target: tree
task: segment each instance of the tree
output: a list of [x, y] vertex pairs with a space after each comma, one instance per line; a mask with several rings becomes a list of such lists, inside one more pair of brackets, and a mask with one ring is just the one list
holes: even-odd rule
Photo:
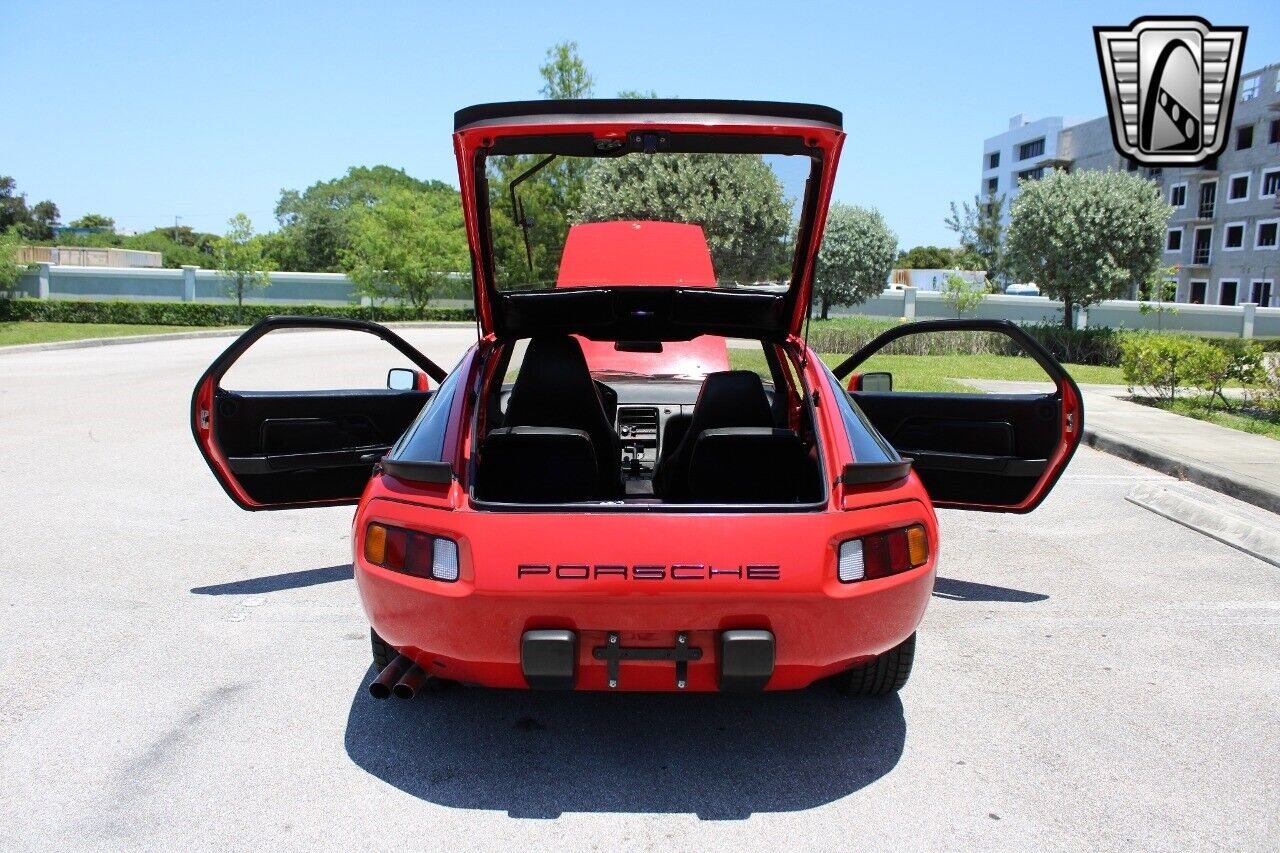
[[1003, 229], [1001, 218], [1005, 200], [1005, 195], [989, 194], [985, 201], [976, 195], [972, 207], [966, 202], [959, 209], [954, 201], [950, 206], [951, 213], [944, 221], [945, 225], [958, 235], [962, 250], [981, 259], [981, 265], [975, 268], [986, 270], [989, 276], [994, 277], [1005, 272], [1002, 244]]
[[785, 197], [783, 184], [760, 155], [660, 154], [598, 159], [591, 162], [581, 202], [572, 216], [575, 222], [646, 220], [697, 223], [703, 228], [719, 280], [755, 281], [776, 276], [780, 265], [785, 265], [792, 208]]
[[80, 229], [102, 229], [108, 231], [114, 231], [115, 223], [113, 218], [101, 214], [93, 213], [88, 213], [81, 217], [72, 221], [69, 227]]
[[829, 209], [815, 279], [815, 292], [821, 303], [821, 319], [828, 319], [830, 306], [858, 304], [883, 292], [897, 254], [897, 236], [888, 228], [879, 211], [836, 203]]
[[538, 70], [544, 81], [540, 94], [547, 99], [574, 99], [589, 98], [594, 90], [594, 80], [579, 55], [577, 43], [572, 41], [558, 43], [547, 50], [544, 63]]
[[0, 175], [0, 232], [4, 232], [11, 227], [28, 223], [30, 215], [27, 208], [25, 194], [16, 192], [16, 182], [12, 177]]
[[218, 243], [216, 253], [218, 271], [223, 276], [227, 293], [236, 299], [238, 308], [237, 321], [243, 320], [243, 301], [246, 294], [256, 289], [266, 288], [270, 284], [269, 269], [271, 265], [264, 255], [261, 238], [255, 237], [252, 222], [246, 214], [239, 213], [228, 219], [228, 230]]
[[1177, 281], [1176, 283], [1177, 266], [1163, 267], [1158, 266], [1139, 287], [1139, 301], [1138, 310], [1142, 315], [1157, 314], [1157, 331], [1162, 333], [1164, 315], [1177, 315], [1176, 299]]
[[30, 211], [30, 220], [24, 230], [25, 236], [32, 240], [42, 241], [47, 240], [52, 240], [54, 236], [54, 227], [60, 225], [60, 212], [56, 204], [50, 200], [44, 200], [34, 205]]
[[343, 266], [360, 293], [375, 299], [400, 298], [414, 307], [418, 316], [422, 317], [431, 297], [439, 295], [450, 275], [468, 269], [469, 255], [460, 202], [456, 193], [451, 196], [396, 189], [388, 191], [375, 205], [362, 211], [354, 221], [350, 248], [343, 251]]
[[949, 248], [933, 246], [917, 246], [905, 252], [900, 252], [896, 264], [896, 268], [903, 269], [951, 269], [956, 268], [956, 251]]
[[1036, 282], [1044, 294], [1063, 302], [1063, 324], [1068, 328], [1074, 327], [1074, 309], [1121, 296], [1133, 283], [1148, 280], [1160, 262], [1165, 228], [1173, 209], [1161, 199], [1157, 184], [1128, 172], [1090, 170], [1071, 173], [1055, 170], [1043, 179], [1024, 183], [1012, 207], [1006, 249], [1011, 269], [1022, 279]]
[[383, 165], [371, 167], [351, 167], [344, 176], [332, 180], [317, 182], [303, 191], [283, 190], [274, 212], [281, 229], [264, 239], [264, 246], [273, 262], [281, 269], [304, 271], [339, 271], [342, 267], [342, 252], [350, 247], [352, 223], [360, 212], [374, 205], [388, 191], [396, 188], [450, 194], [456, 198], [459, 192], [441, 181], [422, 181], [410, 176], [402, 170]]
[[23, 274], [29, 270], [30, 266], [18, 262], [18, 253], [21, 240], [16, 227], [12, 226], [5, 229], [0, 229], [0, 291], [10, 294]]
[[985, 282], [976, 282], [963, 276], [953, 273], [947, 276], [941, 289], [942, 300], [955, 312], [957, 319], [976, 309], [986, 297], [989, 289]]

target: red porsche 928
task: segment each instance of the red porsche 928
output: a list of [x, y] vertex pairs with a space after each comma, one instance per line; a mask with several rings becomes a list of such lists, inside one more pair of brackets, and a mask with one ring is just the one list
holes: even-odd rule
[[[355, 580], [372, 629], [375, 696], [411, 696], [433, 681], [511, 688], [646, 691], [790, 691], [826, 678], [853, 696], [898, 691], [911, 673], [917, 630], [933, 589], [940, 542], [934, 507], [1003, 512], [1030, 512], [1046, 497], [1076, 450], [1084, 423], [1080, 392], [1053, 357], [1015, 325], [999, 321], [937, 320], [895, 325], [831, 370], [805, 343], [818, 255], [844, 133], [840, 112], [816, 105], [745, 101], [590, 100], [498, 103], [458, 111], [454, 136], [479, 338], [449, 373], [384, 326], [357, 320], [273, 316], [248, 330], [200, 377], [191, 402], [192, 433], [212, 472], [232, 500], [249, 511], [356, 504], [352, 531]], [[262, 337], [297, 328], [362, 332], [383, 340], [404, 363], [374, 389], [250, 391], [224, 387], [224, 375]], [[929, 337], [990, 336], [1038, 364], [1048, 382], [983, 394], [912, 388], [900, 365], [930, 356]], [[767, 227], [736, 210], [702, 211], [670, 187], [697, 187], [687, 197], [732, 205], [744, 176], [780, 190]], [[566, 174], [582, 180], [583, 192], [554, 192]]]

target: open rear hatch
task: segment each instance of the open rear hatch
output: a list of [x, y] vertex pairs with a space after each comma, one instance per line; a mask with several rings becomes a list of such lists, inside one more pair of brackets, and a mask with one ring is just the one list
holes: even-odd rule
[[[595, 340], [685, 340], [705, 334], [781, 340], [800, 333], [810, 300], [814, 263], [844, 135], [840, 112], [816, 105], [747, 101], [621, 100], [513, 102], [470, 107], [455, 114], [455, 141], [465, 219], [472, 252], [477, 315], [484, 333], [507, 339], [551, 333], [576, 333]], [[686, 285], [643, 280], [645, 265], [636, 265], [635, 278], [595, 282], [575, 278], [572, 287], [556, 286], [563, 249], [573, 224], [633, 220], [699, 225], [705, 229], [714, 268], [714, 287], [700, 280]], [[732, 205], [744, 193], [766, 193], [765, 216], [736, 220], [715, 204]]]

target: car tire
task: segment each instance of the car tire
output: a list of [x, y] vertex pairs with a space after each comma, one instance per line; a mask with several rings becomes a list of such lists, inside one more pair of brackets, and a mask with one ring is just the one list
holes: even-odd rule
[[838, 675], [832, 680], [838, 690], [846, 695], [856, 697], [877, 697], [893, 695], [906, 685], [912, 670], [917, 635], [914, 633], [902, 643], [868, 662]]
[[[398, 650], [386, 642], [371, 628], [370, 633], [372, 652], [376, 678], [399, 654]], [[434, 692], [452, 687], [456, 682], [429, 675], [420, 692]]]
[[380, 674], [399, 654], [397, 650], [388, 644], [371, 628], [370, 632], [373, 660], [376, 673]]

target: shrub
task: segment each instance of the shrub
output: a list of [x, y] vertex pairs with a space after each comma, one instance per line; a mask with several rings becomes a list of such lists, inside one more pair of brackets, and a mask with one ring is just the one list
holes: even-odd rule
[[809, 322], [808, 339], [810, 345], [817, 353], [853, 353], [883, 332], [900, 324], [899, 320], [875, 318], [863, 316], [847, 316], [826, 320], [814, 319]]
[[1174, 400], [1180, 388], [1188, 386], [1205, 387], [1201, 384], [1228, 370], [1231, 358], [1223, 349], [1194, 337], [1148, 334], [1133, 334], [1123, 337], [1121, 345], [1121, 366], [1124, 377], [1131, 389], [1138, 387], [1160, 400]]
[[15, 299], [0, 301], [0, 320], [17, 321], [193, 326], [230, 326], [255, 322], [271, 315], [292, 315], [370, 319], [383, 322], [413, 320], [474, 321], [474, 311], [470, 308], [428, 307], [422, 317], [412, 306], [387, 306], [374, 308], [352, 305], [244, 305], [241, 321], [237, 305], [184, 302], [96, 301]]
[[1210, 405], [1215, 397], [1221, 400], [1226, 409], [1231, 410], [1234, 404], [1223, 392], [1224, 387], [1233, 381], [1246, 386], [1258, 383], [1264, 377], [1263, 348], [1255, 342], [1239, 339], [1223, 339], [1209, 344], [1221, 356], [1213, 358], [1203, 358], [1193, 365], [1194, 372], [1189, 378], [1191, 383], [1209, 392]]
[[1121, 342], [1129, 333], [1107, 327], [1099, 327], [1079, 329], [1067, 329], [1060, 324], [1039, 323], [1024, 325], [1023, 330], [1045, 347], [1057, 360], [1066, 363], [1115, 367], [1121, 364]]

